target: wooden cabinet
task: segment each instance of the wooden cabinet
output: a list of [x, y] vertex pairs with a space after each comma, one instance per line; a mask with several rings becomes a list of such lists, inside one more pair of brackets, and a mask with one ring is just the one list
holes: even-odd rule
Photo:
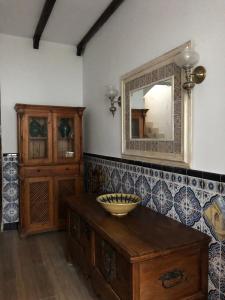
[[67, 197], [68, 211], [67, 225], [68, 259], [86, 275], [90, 278], [94, 289], [100, 299], [115, 300], [183, 300], [189, 299], [194, 300], [207, 299], [208, 287], [208, 244], [211, 240], [207, 235], [203, 234], [176, 221], [140, 206], [125, 217], [118, 218], [110, 215], [97, 203], [95, 195], [87, 194], [81, 194]]
[[52, 230], [61, 229], [65, 227], [66, 211], [64, 200], [65, 196], [82, 192], [83, 185], [82, 137], [82, 117], [84, 108], [80, 107], [67, 107], [47, 106], [16, 104], [15, 109], [17, 113], [18, 127], [19, 170], [20, 186], [20, 231], [22, 236]]

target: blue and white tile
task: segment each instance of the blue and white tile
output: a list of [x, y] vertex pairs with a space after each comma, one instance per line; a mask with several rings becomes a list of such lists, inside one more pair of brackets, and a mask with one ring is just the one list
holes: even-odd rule
[[199, 228], [200, 231], [201, 229], [201, 218], [202, 214], [201, 211], [201, 207], [198, 199], [193, 191], [190, 187], [187, 187], [186, 201], [186, 205], [183, 206], [184, 210], [186, 213], [186, 225], [191, 227], [195, 225], [195, 228]]
[[211, 289], [209, 292], [208, 296], [208, 300], [225, 300], [225, 296], [221, 294], [218, 290], [214, 289]]
[[139, 176], [143, 176], [141, 174], [132, 172], [129, 172], [134, 182], [134, 188], [136, 183], [136, 181], [141, 177]]
[[220, 189], [219, 185], [220, 183], [221, 182], [210, 180], [205, 180], [205, 190], [211, 193], [218, 193]]
[[121, 179], [126, 172], [126, 169], [124, 168], [119, 168], [119, 170], [118, 168], [119, 172]]
[[151, 204], [150, 208], [154, 211], [157, 212], [157, 208], [154, 202], [152, 196], [154, 195], [151, 195], [151, 199], [150, 206]]
[[206, 208], [214, 202], [212, 201], [215, 201], [220, 195], [217, 193], [212, 193], [208, 191], [203, 191], [202, 198], [202, 207], [205, 209]]
[[173, 173], [172, 177], [172, 181], [180, 185], [186, 185], [186, 175], [181, 174]]
[[122, 177], [122, 192], [125, 193], [133, 194], [134, 192], [134, 181], [130, 173], [129, 172], [125, 172], [123, 176]]
[[202, 208], [204, 205], [203, 197], [203, 193], [204, 193], [202, 189], [196, 188], [198, 189], [188, 186], [187, 185], [187, 190], [191, 191], [191, 193], [192, 191], [194, 195], [192, 196], [196, 199], [197, 199], [198, 202], [200, 206], [201, 207], [195, 209], [199, 210], [202, 210]]
[[202, 189], [203, 185], [203, 181], [202, 180], [204, 179], [197, 177], [188, 176], [188, 186], [192, 187], [190, 188], [198, 189]]
[[201, 232], [202, 232], [203, 224], [203, 219], [202, 215], [201, 215], [199, 220], [196, 220], [192, 226], [190, 225], [189, 224], [189, 218], [187, 214], [186, 225], [189, 226], [190, 226], [195, 229]]
[[170, 172], [163, 171], [164, 176], [163, 174], [163, 176], [164, 180], [168, 182], [172, 182], [172, 174], [174, 173]]
[[151, 206], [152, 204], [151, 208], [155, 211], [161, 213], [161, 205], [160, 201], [161, 202], [159, 198], [154, 194], [152, 194], [152, 201]]
[[161, 204], [161, 213], [165, 215], [172, 209], [173, 205], [173, 197], [171, 191], [170, 191], [166, 182], [167, 181], [162, 181], [161, 186], [160, 198]]
[[153, 177], [158, 178], [160, 178], [160, 170], [156, 169], [153, 169]]
[[[181, 220], [180, 217], [177, 212], [175, 208], [175, 205], [173, 208], [173, 219], [184, 224], [186, 224], [186, 218]], [[177, 209], [183, 209], [178, 207], [177, 207]]]
[[148, 201], [148, 195], [150, 194], [151, 190], [148, 182], [145, 176], [141, 175], [140, 175], [135, 183], [135, 192], [144, 202]]
[[111, 179], [110, 171], [108, 167], [107, 166], [103, 166], [102, 172], [103, 180], [103, 190], [107, 190], [107, 188]]
[[161, 180], [153, 178], [152, 183], [151, 181], [152, 185], [151, 188], [152, 194], [157, 195], [155, 196], [160, 197], [161, 189], [161, 182], [162, 184]]
[[199, 190], [193, 190], [189, 187], [187, 187], [187, 204], [189, 207], [190, 208], [198, 211], [202, 211], [200, 203], [201, 195], [201, 193], [199, 193]]
[[143, 177], [145, 178], [145, 182], [146, 180], [149, 186], [150, 192], [151, 192], [152, 185], [153, 177], [152, 177], [148, 175], [144, 174]]
[[225, 293], [220, 293], [220, 300], [225, 300]]
[[18, 222], [19, 220], [19, 204], [14, 202], [10, 203], [3, 203], [3, 223], [11, 223]]
[[211, 280], [209, 274], [208, 277], [208, 294], [211, 290], [215, 290], [215, 287]]
[[146, 193], [141, 203], [142, 206], [151, 208], [151, 194], [147, 193]]
[[5, 162], [7, 163], [3, 163], [3, 168], [2, 173], [3, 171], [3, 181], [7, 181], [5, 182], [12, 181], [17, 181], [18, 179], [18, 163], [16, 162]]
[[148, 201], [148, 203], [146, 205], [147, 208], [152, 209], [152, 201], [153, 203], [151, 196], [151, 194], [149, 194], [150, 201]]
[[114, 168], [111, 174], [111, 179], [113, 190], [113, 192], [117, 193], [121, 192], [121, 179], [120, 174], [118, 169]]
[[211, 281], [217, 290], [218, 289], [220, 288], [220, 280], [221, 262], [220, 258], [221, 256], [221, 244], [216, 242], [217, 243], [210, 243], [209, 250], [209, 276]]
[[222, 244], [221, 247], [221, 262], [220, 271], [221, 269], [220, 278], [220, 291], [223, 293], [225, 293], [225, 245]]
[[112, 184], [112, 182], [110, 181], [106, 188], [105, 192], [108, 193], [113, 193], [114, 191]]
[[3, 186], [3, 197], [4, 201], [11, 202], [18, 202], [19, 194], [19, 186], [17, 182], [9, 182]]
[[[187, 190], [185, 186], [182, 186], [179, 191], [175, 194], [174, 199], [174, 205], [176, 213], [178, 216], [180, 221], [184, 224], [186, 224], [186, 212]], [[176, 219], [176, 216], [175, 217]]]
[[176, 194], [183, 188], [187, 189], [186, 188], [186, 185], [175, 183], [177, 182], [173, 182], [172, 186], [172, 190], [171, 191], [174, 198]]
[[167, 212], [166, 216], [172, 219], [175, 219], [174, 214], [175, 216], [176, 211], [175, 213], [174, 204], [173, 202], [173, 205], [171, 209]]

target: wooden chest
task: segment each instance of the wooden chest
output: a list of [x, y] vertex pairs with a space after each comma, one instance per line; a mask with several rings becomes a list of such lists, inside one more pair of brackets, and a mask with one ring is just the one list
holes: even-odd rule
[[208, 244], [210, 240], [208, 236], [144, 207], [138, 207], [126, 217], [119, 218], [111, 216], [100, 207], [95, 200], [96, 196], [88, 194], [68, 197], [67, 202], [69, 207], [67, 224], [68, 236], [68, 260], [80, 267], [83, 273], [90, 278], [96, 293], [103, 300], [156, 300], [166, 299], [171, 300], [184, 299], [188, 300], [201, 299], [207, 299], [208, 283]]

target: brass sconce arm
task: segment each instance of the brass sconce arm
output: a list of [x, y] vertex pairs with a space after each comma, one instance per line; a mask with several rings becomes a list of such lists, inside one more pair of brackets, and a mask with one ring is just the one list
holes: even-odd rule
[[196, 65], [199, 59], [199, 54], [191, 48], [187, 47], [179, 54], [175, 60], [176, 64], [184, 69], [185, 73], [185, 77], [186, 81], [183, 84], [183, 88], [187, 91], [189, 98], [191, 95], [191, 90], [194, 88], [195, 84], [199, 84], [204, 81], [204, 80], [206, 76], [206, 69], [202, 66], [198, 66], [192, 71], [193, 66]]

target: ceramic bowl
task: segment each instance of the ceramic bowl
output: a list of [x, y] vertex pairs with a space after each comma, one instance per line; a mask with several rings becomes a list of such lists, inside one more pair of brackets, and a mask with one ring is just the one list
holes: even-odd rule
[[115, 193], [113, 194], [105, 194], [100, 196], [96, 199], [101, 205], [104, 209], [114, 216], [120, 217], [126, 215], [131, 211], [141, 202], [141, 198], [136, 195], [132, 194], [127, 194]]

